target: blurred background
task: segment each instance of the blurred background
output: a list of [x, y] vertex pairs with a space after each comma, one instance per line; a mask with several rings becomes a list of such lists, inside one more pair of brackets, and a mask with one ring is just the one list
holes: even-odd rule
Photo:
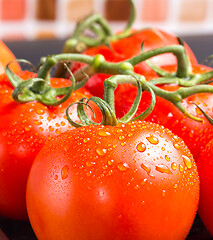
[[[52, 40], [53, 48], [59, 47], [60, 41], [65, 39], [70, 36], [75, 26], [76, 22], [92, 12], [99, 12], [109, 21], [114, 31], [123, 29], [129, 16], [129, 7], [128, 0], [0, 0], [0, 39], [5, 41], [15, 52], [19, 50], [18, 46], [22, 43], [46, 40]], [[188, 41], [192, 48], [197, 48], [202, 44], [204, 57], [209, 55], [210, 47], [213, 54], [213, 47], [208, 44], [212, 40], [213, 30], [213, 0], [133, 0], [136, 6], [137, 14], [136, 20], [134, 27], [138, 29], [149, 27], [157, 27], [176, 34], [183, 37]]]

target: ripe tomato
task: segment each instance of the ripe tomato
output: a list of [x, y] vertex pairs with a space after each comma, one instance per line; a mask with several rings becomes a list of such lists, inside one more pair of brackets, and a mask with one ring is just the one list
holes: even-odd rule
[[[184, 140], [186, 144], [189, 148], [193, 155], [196, 160], [202, 148], [204, 148], [210, 139], [213, 138], [213, 129], [210, 123], [206, 119], [201, 112], [192, 102], [197, 103], [209, 116], [213, 117], [212, 107], [213, 97], [212, 93], [199, 93], [187, 98], [183, 99], [182, 103], [189, 113], [199, 118], [203, 118], [203, 122], [198, 122], [187, 117], [180, 111], [171, 103], [159, 97], [156, 97], [156, 103], [155, 107], [153, 111], [145, 120], [157, 123], [164, 126], [168, 128]], [[128, 112], [134, 100], [137, 93], [137, 88], [132, 85], [128, 84], [118, 86], [115, 92], [115, 104], [116, 114], [118, 118], [121, 118], [124, 114]], [[143, 96], [136, 115], [140, 114], [145, 109], [146, 109], [150, 101], [150, 93], [144, 92]], [[197, 74], [201, 74], [213, 69], [202, 65], [197, 65], [193, 67], [193, 73]], [[178, 85], [161, 85], [162, 88], [168, 91], [174, 91], [178, 89]], [[163, 68], [170, 72], [175, 71], [175, 66], [167, 66]], [[150, 76], [152, 79], [152, 72]]]
[[[165, 32], [161, 30], [148, 28], [140, 31], [136, 32], [129, 37], [114, 41], [110, 42], [110, 48], [106, 46], [102, 46], [91, 48], [85, 51], [85, 54], [93, 56], [99, 54], [103, 55], [107, 61], [113, 62], [117, 62], [125, 60], [137, 55], [141, 53], [141, 46], [144, 41], [143, 50], [148, 51], [157, 48], [175, 44], [179, 44], [176, 36], [170, 33]], [[110, 75], [102, 74], [96, 74], [91, 77], [85, 87], [94, 95], [103, 98], [103, 81]], [[171, 53], [165, 53], [151, 58], [151, 60], [156, 66], [173, 65], [177, 64], [176, 57]], [[150, 68], [144, 61], [134, 67], [135, 72], [143, 75], [147, 77], [147, 72], [150, 72]], [[197, 64], [197, 60], [189, 46], [185, 42], [185, 48], [190, 61], [193, 64]], [[80, 67], [78, 64], [73, 66], [73, 70]]]
[[[0, 106], [1, 123], [0, 128], [0, 194], [0, 215], [11, 218], [18, 219], [26, 219], [27, 217], [25, 198], [26, 182], [31, 165], [34, 159], [44, 144], [50, 138], [60, 134], [60, 133], [73, 128], [66, 119], [65, 110], [70, 104], [79, 100], [83, 97], [91, 96], [91, 94], [83, 88], [80, 90], [73, 92], [71, 96], [67, 101], [56, 107], [48, 107], [38, 102], [31, 102], [22, 104], [15, 102], [12, 98], [13, 87], [4, 74], [0, 76], [0, 97], [1, 101]], [[56, 88], [70, 86], [70, 80], [62, 79], [51, 79], [51, 85]], [[33, 76], [33, 73], [26, 72], [22, 73], [22, 78], [27, 79]], [[74, 110], [72, 114], [75, 119], [77, 119], [77, 115]], [[98, 112], [96, 112], [96, 116], [98, 119]]]
[[132, 239], [136, 240], [169, 239], [185, 239], [192, 225], [197, 210], [199, 198], [199, 178], [197, 168], [190, 152], [182, 140], [167, 129], [156, 124], [138, 121], [125, 124], [119, 124], [115, 126], [90, 126], [78, 128], [72, 131], [68, 131], [55, 138], [44, 147], [37, 156], [30, 171], [27, 186], [27, 209], [32, 226], [39, 240], [69, 239], [90, 240]]
[[[8, 63], [16, 59], [15, 58], [15, 57], [8, 47], [0, 40], [0, 74], [1, 74], [5, 72], [5, 68]], [[10, 69], [14, 72], [19, 72], [21, 70], [19, 64], [17, 63], [12, 63], [10, 67]]]
[[212, 151], [213, 147], [213, 138], [206, 146], [201, 153], [197, 161], [198, 171], [199, 169], [200, 181], [200, 195], [199, 210], [199, 214], [204, 224], [208, 230], [211, 234], [213, 237], [213, 208], [212, 204], [213, 200], [213, 155]]

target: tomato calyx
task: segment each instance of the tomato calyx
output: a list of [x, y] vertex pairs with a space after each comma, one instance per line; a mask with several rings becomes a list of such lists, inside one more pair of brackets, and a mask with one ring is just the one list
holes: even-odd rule
[[[110, 46], [110, 42], [128, 37], [132, 35], [131, 28], [134, 22], [136, 17], [136, 13], [135, 6], [133, 0], [128, 0], [130, 7], [130, 15], [129, 19], [125, 28], [121, 33], [115, 34], [112, 30], [109, 24], [105, 18], [100, 14], [91, 14], [77, 23], [72, 35], [64, 44], [63, 53], [80, 53], [84, 52], [87, 48], [94, 47], [102, 45]], [[61, 76], [66, 77], [67, 72], [62, 65], [58, 65], [55, 75], [56, 77]]]
[[101, 45], [108, 45], [111, 41], [120, 39], [129, 36], [131, 32], [131, 28], [135, 20], [136, 12], [133, 0], [129, 0], [130, 8], [130, 17], [125, 28], [122, 32], [118, 34], [114, 34], [111, 28], [108, 23], [101, 14], [92, 14], [88, 16], [84, 19], [78, 22], [78, 23], [70, 39], [68, 39], [65, 43], [64, 49], [63, 53], [80, 53], [87, 49], [85, 48]]
[[[72, 77], [72, 84], [70, 87], [56, 88], [51, 87], [49, 83], [49, 77], [47, 73], [47, 71], [42, 68], [42, 71], [38, 73], [37, 77], [28, 79], [26, 80], [21, 79], [20, 77], [12, 72], [9, 67], [10, 63], [6, 66], [6, 73], [9, 80], [13, 86], [14, 88], [12, 95], [13, 98], [16, 102], [23, 103], [34, 101], [38, 101], [48, 106], [55, 106], [59, 105], [67, 100], [70, 96], [73, 91], [74, 91], [75, 81], [74, 77]], [[25, 60], [19, 59], [15, 60], [17, 61], [26, 63], [32, 67], [35, 72], [35, 67], [29, 62]], [[52, 63], [52, 67], [54, 64], [56, 63]], [[60, 97], [63, 96], [62, 98]]]

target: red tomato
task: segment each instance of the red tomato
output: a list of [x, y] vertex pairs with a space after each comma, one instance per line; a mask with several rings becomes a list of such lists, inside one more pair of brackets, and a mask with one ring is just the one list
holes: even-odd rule
[[213, 151], [212, 153], [213, 147], [213, 138], [206, 146], [201, 153], [197, 161], [198, 171], [199, 169], [200, 181], [200, 195], [199, 210], [199, 214], [204, 224], [211, 234], [213, 237], [213, 204], [212, 206], [213, 198]]
[[[129, 37], [111, 42], [110, 44], [110, 48], [106, 46], [101, 46], [88, 49], [85, 54], [93, 56], [99, 54], [103, 55], [107, 61], [113, 62], [117, 62], [125, 60], [133, 57], [141, 53], [141, 46], [144, 41], [143, 49], [145, 52], [153, 49], [174, 44], [179, 44], [176, 36], [158, 29], [150, 29], [152, 28], [139, 31]], [[108, 75], [96, 74], [90, 78], [88, 82], [85, 87], [94, 95], [99, 97], [103, 97], [103, 82]], [[157, 66], [171, 65], [175, 65], [177, 62], [176, 57], [171, 53], [165, 53], [151, 58], [152, 62]], [[150, 72], [150, 68], [145, 62], [141, 62], [141, 63], [135, 66], [135, 72], [143, 75], [147, 77], [147, 71]], [[193, 64], [197, 64], [197, 61], [192, 51], [186, 43], [185, 44], [186, 51], [190, 61]], [[74, 65], [74, 70], [80, 66], [78, 65]]]
[[[182, 102], [183, 105], [187, 110], [192, 115], [203, 119], [203, 122], [198, 122], [187, 117], [178, 109], [171, 103], [159, 97], [156, 97], [156, 103], [155, 107], [153, 111], [145, 120], [157, 123], [166, 127], [173, 131], [177, 135], [183, 139], [189, 148], [193, 155], [196, 160], [201, 150], [213, 137], [213, 129], [210, 123], [206, 119], [198, 108], [190, 102], [196, 102], [209, 116], [213, 117], [212, 105], [213, 99], [213, 95], [210, 93], [199, 93], [185, 99]], [[115, 104], [116, 114], [118, 118], [122, 117], [130, 108], [137, 93], [137, 88], [132, 85], [128, 84], [118, 86], [115, 92]], [[144, 93], [136, 115], [140, 114], [143, 111], [147, 108], [150, 101], [150, 94], [146, 92]], [[213, 69], [201, 65], [193, 66], [193, 72], [201, 74], [208, 71]], [[169, 91], [174, 91], [178, 89], [178, 86], [174, 85], [163, 85], [162, 88]], [[175, 70], [175, 66], [167, 66], [163, 68], [170, 72]]]
[[[8, 63], [16, 59], [15, 58], [15, 57], [8, 47], [0, 40], [0, 74], [4, 73], [5, 72], [5, 68]], [[13, 63], [10, 65], [10, 69], [14, 72], [19, 72], [21, 70], [19, 64], [17, 63]]]
[[185, 239], [192, 225], [197, 210], [199, 198], [199, 178], [197, 168], [190, 152], [182, 140], [167, 129], [156, 124], [138, 121], [114, 126], [89, 126], [76, 129], [72, 131], [68, 131], [55, 138], [44, 147], [37, 156], [31, 169], [27, 185], [27, 209], [32, 226], [39, 240], [62, 240], [66, 239], [91, 240], [109, 240], [113, 239], [122, 240], [170, 239], [177, 240]]
[[[70, 98], [62, 104], [56, 107], [48, 107], [38, 102], [32, 102], [21, 104], [15, 102], [12, 98], [12, 94], [13, 88], [5, 75], [0, 75], [0, 97], [1, 101], [0, 106], [1, 123], [0, 128], [0, 194], [0, 215], [11, 218], [18, 219], [26, 219], [27, 217], [25, 198], [26, 182], [31, 165], [34, 159], [46, 141], [52, 137], [60, 134], [60, 133], [73, 128], [66, 119], [65, 110], [70, 104], [79, 100], [83, 97], [91, 97], [90, 93], [84, 89], [73, 92]], [[51, 85], [56, 88], [68, 86], [70, 85], [70, 80], [60, 79], [51, 79]], [[33, 74], [28, 72], [26, 73], [21, 73], [23, 78], [27, 79], [33, 76]], [[77, 119], [77, 115], [74, 110], [72, 114], [75, 119]], [[96, 111], [97, 119], [98, 117], [98, 112]]]

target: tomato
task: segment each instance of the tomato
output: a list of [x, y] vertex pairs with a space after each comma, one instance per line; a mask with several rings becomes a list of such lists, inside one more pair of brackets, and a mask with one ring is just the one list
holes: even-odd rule
[[204, 224], [211, 234], [213, 237], [213, 208], [212, 204], [213, 200], [213, 155], [212, 151], [213, 147], [213, 139], [209, 141], [209, 142], [203, 150], [200, 155], [197, 161], [198, 171], [199, 169], [200, 181], [200, 195], [199, 210], [199, 214]]
[[31, 224], [39, 240], [69, 239], [88, 240], [132, 239], [136, 240], [169, 239], [185, 239], [192, 225], [197, 210], [199, 198], [199, 179], [197, 167], [190, 152], [182, 140], [167, 129], [156, 124], [139, 121], [113, 126], [93, 125], [78, 128], [72, 131], [68, 131], [55, 138], [43, 147], [33, 163], [29, 176], [27, 186], [27, 208]]
[[[15, 56], [14, 55], [10, 50], [5, 44], [5, 43], [0, 40], [0, 74], [1, 74], [5, 72], [5, 68], [8, 63], [14, 60], [15, 60]], [[10, 67], [13, 72], [19, 72], [21, 70], [19, 64], [17, 63], [12, 63]]]
[[[15, 102], [12, 97], [13, 88], [6, 76], [4, 74], [0, 76], [0, 99], [1, 97], [0, 108], [1, 121], [0, 130], [0, 197], [0, 215], [10, 218], [19, 219], [26, 219], [27, 217], [25, 198], [26, 184], [27, 179], [30, 168], [36, 156], [44, 144], [50, 138], [60, 134], [60, 133], [73, 128], [66, 119], [65, 110], [70, 104], [79, 100], [83, 97], [91, 96], [91, 94], [83, 88], [72, 93], [71, 97], [67, 101], [56, 107], [49, 107], [37, 102], [22, 103], [22, 104]], [[71, 80], [51, 78], [51, 85], [56, 88], [69, 86], [71, 81]], [[27, 79], [36, 75], [29, 72], [22, 72], [20, 77]], [[75, 119], [77, 119], [77, 115], [73, 110], [72, 114]], [[96, 116], [98, 120], [98, 113], [96, 110]]]
[[[106, 46], [101, 46], [90, 48], [84, 52], [85, 54], [93, 56], [99, 54], [103, 55], [107, 61], [113, 62], [117, 62], [125, 60], [137, 55], [141, 53], [141, 46], [144, 41], [143, 48], [145, 52], [153, 49], [174, 44], [179, 44], [176, 36], [170, 33], [165, 32], [161, 30], [157, 29], [150, 28], [139, 31], [134, 31], [132, 35], [128, 37], [118, 40], [110, 42], [110, 48]], [[103, 97], [103, 81], [110, 75], [100, 74], [96, 74], [91, 77], [85, 87], [94, 95], [99, 97]], [[165, 53], [151, 58], [151, 61], [157, 66], [172, 65], [176, 64], [176, 57], [171, 53]], [[150, 68], [144, 61], [135, 66], [135, 72], [143, 75], [147, 77], [147, 71], [150, 72]], [[193, 64], [197, 64], [197, 60], [189, 46], [185, 42], [186, 51], [190, 61]], [[74, 64], [73, 71], [80, 66]]]
[[[192, 102], [197, 103], [209, 116], [213, 117], [212, 107], [213, 97], [212, 93], [199, 93], [187, 98], [183, 99], [182, 103], [183, 105], [191, 115], [204, 119], [202, 122], [198, 122], [185, 116], [184, 114], [171, 103], [159, 97], [156, 97], [156, 103], [155, 107], [153, 111], [145, 120], [157, 123], [164, 126], [172, 131], [184, 140], [186, 144], [189, 148], [193, 155], [196, 160], [202, 148], [204, 148], [210, 139], [213, 138], [213, 129], [210, 123], [206, 119], [201, 112]], [[118, 118], [121, 118], [130, 108], [134, 100], [137, 93], [137, 88], [132, 85], [128, 84], [118, 86], [115, 92], [115, 104], [116, 114]], [[146, 109], [150, 101], [150, 93], [144, 92], [143, 96], [136, 115], [140, 114], [144, 110]], [[193, 67], [193, 73], [197, 74], [201, 74], [213, 69], [206, 66], [201, 65], [197, 65]], [[168, 91], [174, 91], [178, 89], [178, 86], [173, 84], [174, 85], [161, 85], [160, 87]], [[167, 66], [163, 68], [170, 72], [175, 71], [175, 66]], [[153, 77], [152, 72], [149, 77]]]

